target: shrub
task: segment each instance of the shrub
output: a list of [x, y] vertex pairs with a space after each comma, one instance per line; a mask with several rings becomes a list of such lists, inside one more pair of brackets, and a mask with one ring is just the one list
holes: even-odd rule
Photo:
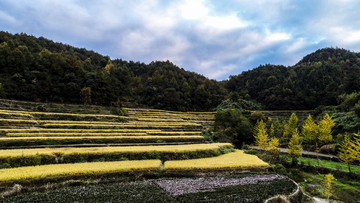
[[253, 124], [251, 125], [255, 125], [257, 122], [263, 120], [261, 121], [266, 122], [266, 119], [264, 115], [260, 112], [255, 112], [251, 114], [249, 118], [249, 121]]
[[240, 147], [243, 142], [247, 143], [251, 143], [254, 139], [252, 135], [252, 126], [248, 119], [244, 116], [242, 114], [240, 109], [235, 109], [229, 108], [227, 109], [219, 109], [215, 116], [214, 131], [218, 133], [218, 136], [216, 141], [226, 142], [227, 141], [231, 141], [235, 146]]
[[110, 113], [116, 115], [122, 116], [126, 116], [128, 115], [127, 110], [122, 108], [118, 108], [114, 107], [115, 108], [111, 108]]
[[46, 107], [43, 105], [38, 105], [36, 108], [37, 111], [40, 111], [45, 112], [46, 111]]

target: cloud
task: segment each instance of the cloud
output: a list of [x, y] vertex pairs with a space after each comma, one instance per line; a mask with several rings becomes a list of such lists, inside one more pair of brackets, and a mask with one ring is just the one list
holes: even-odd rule
[[0, 2], [0, 24], [4, 30], [15, 33], [22, 32], [44, 37], [75, 46], [88, 48], [113, 58], [118, 58], [149, 63], [156, 60], [168, 60], [185, 69], [197, 72], [211, 78], [220, 79], [225, 79], [230, 75], [235, 75], [264, 63], [289, 65], [293, 65], [305, 55], [325, 46], [336, 46], [359, 51], [360, 39], [360, 19], [356, 18], [360, 2], [355, 0], [322, 0], [309, 2], [285, 0], [254, 0], [250, 1], [234, 0], [225, 1], [211, 0], [177, 0], [173, 1], [161, 0], [132, 1], [118, 0], [97, 1], [93, 0], [55, 0], [51, 1], [43, 0], [26, 1], [18, 0], [5, 0]]

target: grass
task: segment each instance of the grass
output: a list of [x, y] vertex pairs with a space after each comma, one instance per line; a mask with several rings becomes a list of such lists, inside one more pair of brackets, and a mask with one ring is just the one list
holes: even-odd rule
[[[334, 190], [330, 199], [335, 200], [340, 200], [341, 202], [356, 203], [360, 200], [360, 180], [355, 178], [345, 177], [336, 177], [336, 180], [332, 180]], [[313, 196], [321, 197], [322, 198], [326, 198], [324, 192], [322, 188], [324, 178], [324, 174], [315, 173], [301, 172], [304, 181], [299, 183], [306, 192]]]
[[269, 165], [254, 155], [249, 155], [240, 150], [236, 150], [235, 152], [230, 153], [216, 157], [210, 158], [197, 159], [189, 160], [173, 161], [169, 161], [165, 162], [165, 169], [178, 170], [183, 170], [204, 169], [218, 169], [241, 168], [249, 168], [262, 167], [266, 167]]
[[212, 144], [198, 144], [186, 145], [164, 146], [136, 146], [114, 147], [98, 147], [76, 148], [50, 148], [28, 149], [18, 149], [4, 150], [0, 150], [0, 158], [21, 157], [33, 156], [39, 154], [44, 155], [63, 154], [61, 155], [78, 154], [91, 154], [114, 153], [125, 153], [123, 152], [142, 153], [146, 152], [148, 153], [156, 151], [157, 152], [163, 152], [180, 153], [192, 151], [213, 150], [218, 150], [222, 147], [232, 147], [232, 145], [228, 143], [214, 143]]
[[0, 150], [0, 168], [11, 168], [18, 167], [39, 165], [72, 163], [87, 162], [101, 162], [108, 161], [131, 160], [159, 159], [163, 162], [170, 160], [180, 160], [198, 158], [202, 158], [218, 156], [222, 154], [228, 153], [233, 150], [233, 146], [226, 143], [220, 144], [198, 144], [188, 145], [166, 146], [139, 146], [117, 147], [98, 147], [76, 148], [51, 148], [29, 149], [7, 150]]
[[138, 161], [130, 161], [108, 162], [79, 163], [71, 164], [62, 164], [60, 168], [59, 165], [49, 165], [35, 166], [23, 167], [7, 169], [0, 169], [0, 181], [5, 181], [24, 180], [28, 179], [41, 178], [51, 176], [59, 176], [79, 174], [100, 173], [119, 171], [135, 170], [154, 169], [158, 169], [161, 164], [161, 160], [142, 160]]
[[146, 132], [140, 133], [122, 133], [124, 132], [118, 133], [113, 133], [115, 132], [109, 133], [89, 133], [85, 132], [83, 133], [7, 133], [7, 136], [10, 137], [63, 137], [61, 136], [68, 137], [73, 137], [80, 136], [84, 137], [93, 136], [135, 136], [146, 136], [147, 134]]
[[23, 146], [46, 145], [58, 145], [79, 144], [90, 143], [94, 144], [119, 143], [155, 143], [178, 142], [205, 142], [204, 137], [200, 136], [101, 136], [91, 136], [85, 137], [79, 136], [77, 137], [22, 137], [4, 138], [0, 138], [0, 146], [7, 147]]
[[[301, 157], [297, 159], [300, 161], [298, 162], [304, 162], [305, 166], [306, 165], [310, 163], [310, 165], [317, 165], [330, 168], [346, 171], [350, 171], [348, 169], [348, 165], [340, 162], [336, 162], [325, 160], [320, 160], [311, 158]], [[351, 165], [351, 172], [355, 172], [360, 173], [360, 166], [356, 165]], [[291, 158], [289, 158], [289, 161], [291, 161]]]
[[34, 129], [0, 129], [0, 132], [7, 133], [9, 132], [14, 133], [22, 132], [23, 133], [30, 133], [49, 132], [60, 132], [64, 133], [67, 132], [71, 132], [82, 133], [80, 132], [89, 133], [96, 133], [94, 132], [101, 133], [121, 133], [119, 132], [126, 133], [144, 133], [161, 132], [161, 130], [139, 129], [93, 129], [57, 129], [41, 128], [38, 128]]

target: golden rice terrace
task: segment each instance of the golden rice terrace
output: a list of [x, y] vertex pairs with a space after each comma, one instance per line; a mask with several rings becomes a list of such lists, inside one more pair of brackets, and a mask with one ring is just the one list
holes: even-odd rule
[[15, 183], [28, 184], [41, 184], [48, 181], [79, 179], [90, 175], [98, 178], [116, 176], [120, 174], [140, 174], [147, 173], [158, 174], [170, 172], [177, 173], [224, 171], [242, 171], [252, 169], [256, 171], [265, 171], [268, 165], [255, 156], [245, 154], [238, 150], [234, 150], [233, 146], [228, 143], [209, 143], [201, 136], [201, 132], [209, 127], [214, 121], [215, 112], [179, 112], [140, 108], [124, 108], [127, 112], [124, 116], [114, 115], [114, 108], [93, 106], [55, 104], [45, 104], [7, 100], [0, 100], [0, 185], [2, 189], [10, 187]]

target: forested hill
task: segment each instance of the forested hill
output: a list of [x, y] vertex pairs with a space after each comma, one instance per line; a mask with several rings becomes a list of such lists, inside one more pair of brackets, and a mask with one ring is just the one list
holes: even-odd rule
[[155, 108], [178, 110], [210, 110], [217, 106], [227, 95], [227, 91], [214, 80], [210, 80], [203, 76], [180, 68], [168, 61], [164, 62], [154, 62], [147, 64], [132, 61], [128, 62], [120, 59], [112, 60], [107, 56], [103, 56], [95, 52], [52, 41], [42, 37], [38, 38], [23, 33], [14, 35], [7, 32], [0, 32], [0, 97], [12, 99], [47, 102], [45, 101], [80, 103], [84, 102], [81, 92], [89, 92], [90, 86], [91, 101], [85, 101], [92, 104], [119, 106], [125, 100], [135, 101], [140, 104], [145, 104]]
[[276, 65], [263, 65], [235, 76], [231, 76], [226, 83], [226, 88], [230, 91], [237, 92], [242, 96], [248, 94], [255, 100], [262, 103], [266, 109], [313, 109], [320, 105], [336, 105], [338, 96], [345, 93], [351, 93], [356, 91], [360, 91], [360, 53], [355, 53], [344, 49], [334, 48], [326, 48], [318, 50], [304, 57], [300, 62], [293, 66], [287, 67]]
[[360, 54], [337, 48], [327, 48], [318, 50], [306, 56], [294, 66], [263, 65], [235, 76], [230, 76], [229, 80], [218, 82], [207, 78], [199, 74], [182, 69], [168, 61], [164, 62], [156, 61], [149, 64], [118, 59], [112, 60], [108, 57], [95, 52], [52, 41], [41, 37], [37, 38], [23, 33], [14, 35], [7, 32], [0, 32], [0, 98], [6, 97], [12, 99], [47, 102], [45, 101], [80, 103], [84, 102], [82, 95], [90, 90], [92, 102], [85, 100], [91, 104], [119, 106], [122, 101], [133, 101], [139, 104], [144, 104], [155, 108], [175, 110], [189, 110], [204, 111], [213, 110], [231, 92], [237, 92], [245, 99], [251, 99], [261, 103], [265, 109], [313, 109], [320, 105], [335, 105], [339, 95], [356, 91], [360, 91]]

